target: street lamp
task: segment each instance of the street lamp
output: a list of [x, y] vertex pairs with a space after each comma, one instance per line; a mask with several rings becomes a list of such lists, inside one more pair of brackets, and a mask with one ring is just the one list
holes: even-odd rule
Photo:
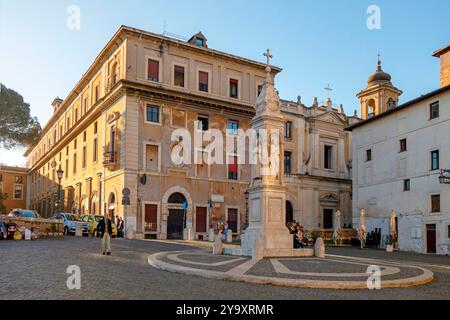
[[450, 170], [441, 170], [440, 177], [439, 175], [439, 180], [440, 184], [450, 184]]
[[245, 213], [246, 219], [243, 229], [244, 230], [248, 228], [249, 224], [249, 206], [248, 202], [249, 198], [249, 193], [247, 189], [244, 193], [245, 197], [246, 211]]
[[56, 173], [57, 173], [58, 183], [58, 196], [57, 207], [59, 213], [61, 210], [61, 182], [63, 175], [64, 171], [62, 170], [60, 164], [59, 167]]

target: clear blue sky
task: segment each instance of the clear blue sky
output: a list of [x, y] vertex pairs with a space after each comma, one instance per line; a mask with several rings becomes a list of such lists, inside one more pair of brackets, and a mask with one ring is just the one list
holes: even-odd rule
[[[384, 70], [392, 75], [394, 84], [404, 92], [400, 102], [409, 100], [439, 87], [439, 60], [430, 56], [432, 52], [450, 43], [450, 0], [408, 1], [404, 0], [388, 1], [377, 0], [257, 1], [156, 0], [138, 1], [97, 0], [93, 1], [19, 0], [0, 0], [0, 82], [22, 94], [43, 126], [52, 114], [50, 104], [57, 95], [64, 99], [112, 35], [123, 24], [158, 33], [163, 33], [164, 20], [168, 31], [185, 36], [201, 31], [207, 36], [209, 47], [264, 62], [262, 52], [269, 47], [275, 56], [272, 63], [284, 69], [275, 81], [282, 98], [294, 100], [300, 94], [304, 103], [310, 105], [315, 95], [321, 101], [326, 98], [324, 87], [329, 83], [333, 89], [331, 96], [335, 104], [343, 103], [347, 114], [359, 108], [355, 94], [366, 85], [366, 79], [375, 69], [377, 52], [381, 53]], [[366, 26], [368, 5], [377, 4], [381, 10], [381, 30], [369, 30]], [[81, 10], [81, 30], [69, 30], [66, 26], [68, 5], [78, 5]], [[25, 162], [20, 157], [21, 150], [7, 153], [0, 149], [0, 163], [19, 164]]]

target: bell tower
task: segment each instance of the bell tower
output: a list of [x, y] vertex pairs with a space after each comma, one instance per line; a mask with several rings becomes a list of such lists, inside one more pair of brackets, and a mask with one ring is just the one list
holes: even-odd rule
[[360, 106], [361, 118], [364, 120], [372, 117], [398, 106], [398, 98], [403, 92], [391, 84], [391, 75], [382, 70], [380, 56], [378, 54], [377, 68], [375, 72], [368, 78], [367, 83], [368, 83], [367, 87], [358, 93], [357, 96], [360, 101]]

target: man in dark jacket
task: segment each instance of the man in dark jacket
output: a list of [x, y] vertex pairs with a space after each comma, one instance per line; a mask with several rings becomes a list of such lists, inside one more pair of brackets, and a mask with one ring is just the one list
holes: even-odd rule
[[101, 237], [101, 239], [102, 251], [103, 255], [111, 255], [111, 246], [110, 241], [111, 243], [112, 227], [112, 223], [109, 217], [109, 213], [105, 213], [104, 218], [100, 220], [98, 224], [97, 229]]

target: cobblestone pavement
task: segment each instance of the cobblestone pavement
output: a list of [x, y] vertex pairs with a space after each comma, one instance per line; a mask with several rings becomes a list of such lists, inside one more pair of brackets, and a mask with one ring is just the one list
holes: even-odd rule
[[[42, 239], [30, 242], [20, 241], [0, 241], [0, 299], [190, 299], [241, 299], [245, 300], [258, 299], [412, 299], [450, 299], [450, 257], [438, 257], [405, 253], [388, 254], [382, 251], [372, 250], [361, 250], [354, 248], [327, 248], [327, 254], [331, 254], [383, 259], [421, 266], [431, 270], [436, 278], [432, 283], [418, 287], [404, 289], [360, 290], [333, 290], [289, 288], [215, 280], [160, 271], [149, 266], [147, 259], [150, 254], [167, 251], [193, 250], [192, 246], [155, 241], [135, 241], [119, 239], [112, 239], [113, 256], [100, 255], [100, 244], [99, 239], [67, 237], [62, 239]], [[66, 270], [69, 265], [78, 265], [81, 269], [81, 290], [68, 290], [66, 284], [67, 276]]]

